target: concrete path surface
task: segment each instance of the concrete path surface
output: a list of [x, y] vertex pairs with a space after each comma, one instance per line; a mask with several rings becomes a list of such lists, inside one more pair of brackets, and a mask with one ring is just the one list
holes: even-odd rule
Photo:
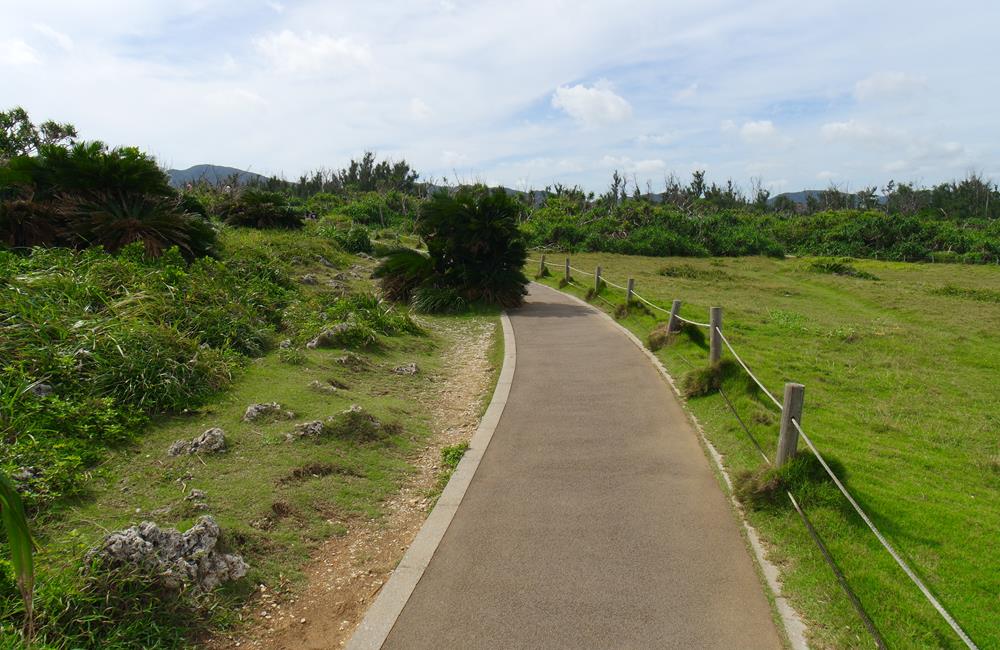
[[387, 638], [383, 648], [780, 648], [781, 641], [738, 523], [675, 396], [643, 353], [605, 317], [552, 289], [533, 285], [526, 307], [510, 312], [518, 356], [509, 398], [499, 424], [451, 524]]

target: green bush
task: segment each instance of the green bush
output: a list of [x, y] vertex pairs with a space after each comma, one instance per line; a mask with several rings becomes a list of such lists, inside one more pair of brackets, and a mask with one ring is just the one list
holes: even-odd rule
[[502, 189], [490, 190], [483, 186], [461, 187], [454, 195], [444, 191], [436, 194], [422, 207], [417, 232], [426, 243], [434, 268], [433, 282], [436, 286], [454, 288], [465, 300], [508, 307], [522, 304], [528, 281], [522, 270], [526, 260], [525, 242], [518, 225], [523, 206]]
[[179, 198], [169, 186], [166, 177], [152, 158], [133, 148], [109, 149], [100, 142], [78, 143], [69, 148], [48, 146], [41, 148], [38, 156], [13, 158], [0, 173], [0, 194], [9, 197], [0, 203], [0, 242], [15, 248], [37, 246], [102, 247], [113, 253], [133, 242], [142, 242], [148, 255], [155, 256], [176, 245], [188, 260], [216, 253], [216, 232], [190, 198]]
[[247, 187], [224, 200], [216, 208], [216, 216], [228, 225], [241, 226], [263, 229], [292, 229], [301, 228], [304, 224], [301, 211], [291, 205], [288, 197], [280, 192], [273, 192]]
[[355, 225], [346, 231], [338, 231], [334, 238], [346, 252], [372, 254], [373, 252], [373, 245], [368, 230], [363, 226]]

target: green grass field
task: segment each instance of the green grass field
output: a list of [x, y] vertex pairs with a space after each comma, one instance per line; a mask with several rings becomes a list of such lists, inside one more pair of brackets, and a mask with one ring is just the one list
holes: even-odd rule
[[[1000, 268], [854, 261], [844, 268], [807, 259], [726, 258], [720, 259], [649, 258], [603, 254], [573, 254], [572, 266], [590, 270], [600, 264], [605, 278], [622, 285], [631, 276], [640, 295], [669, 310], [672, 298], [683, 300], [683, 317], [707, 323], [710, 306], [724, 307], [723, 331], [735, 348], [779, 401], [784, 382], [800, 382], [806, 386], [803, 427], [880, 529], [981, 648], [1000, 648], [1000, 409], [997, 404], [1000, 349], [995, 329], [1000, 321]], [[805, 509], [890, 648], [937, 648], [965, 647], [846, 504], [825, 486], [806, 499]], [[872, 640], [794, 511], [783, 502], [747, 514], [769, 544], [769, 557], [781, 567], [786, 591], [808, 622], [811, 643], [820, 648], [874, 647]], [[761, 467], [762, 459], [718, 393], [687, 400], [732, 474]], [[724, 390], [772, 459], [777, 439], [778, 411], [741, 372], [725, 380]], [[657, 352], [670, 372], [677, 378], [707, 364], [708, 348], [684, 335]], [[621, 322], [642, 339], [667, 315], [634, 306]], [[624, 301], [624, 292], [607, 286], [592, 303], [610, 312]], [[562, 255], [548, 254], [550, 276], [540, 281], [555, 287], [563, 274]], [[583, 298], [594, 276], [574, 273], [576, 284], [563, 289]], [[535, 275], [539, 264], [529, 262], [527, 273]]]

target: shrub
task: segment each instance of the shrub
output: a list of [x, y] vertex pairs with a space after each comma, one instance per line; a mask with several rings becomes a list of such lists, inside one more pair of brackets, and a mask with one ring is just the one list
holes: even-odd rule
[[412, 249], [401, 248], [389, 252], [375, 269], [373, 276], [379, 280], [382, 293], [387, 299], [400, 302], [409, 302], [415, 290], [420, 286], [430, 281], [434, 272], [434, 265], [429, 255]]
[[139, 193], [124, 194], [91, 192], [85, 195], [69, 196], [57, 202], [57, 209], [71, 235], [70, 240], [80, 247], [98, 245], [114, 253], [132, 242], [141, 242], [148, 256], [157, 257], [172, 246], [177, 246], [188, 260], [215, 253], [217, 242], [215, 229], [199, 215], [183, 212], [179, 199]]
[[335, 238], [344, 250], [351, 253], [360, 253], [371, 254], [373, 251], [373, 245], [367, 229], [362, 226], [356, 225], [351, 227], [347, 232], [339, 231]]
[[247, 188], [235, 194], [217, 206], [217, 216], [228, 225], [242, 226], [263, 229], [288, 229], [301, 228], [304, 224], [301, 212], [289, 204], [289, 200], [284, 194], [252, 188]]
[[490, 190], [482, 186], [460, 188], [454, 195], [439, 191], [422, 208], [417, 231], [427, 244], [429, 254], [434, 266], [434, 283], [438, 286], [452, 287], [471, 303], [479, 301], [504, 307], [513, 307], [522, 304], [528, 281], [522, 270], [526, 259], [525, 242], [518, 228], [518, 220], [523, 208], [521, 204], [502, 189]]

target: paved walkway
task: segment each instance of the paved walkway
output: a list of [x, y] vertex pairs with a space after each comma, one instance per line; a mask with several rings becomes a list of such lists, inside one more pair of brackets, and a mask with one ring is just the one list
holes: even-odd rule
[[766, 599], [736, 521], [677, 399], [649, 361], [622, 332], [599, 314], [550, 289], [534, 285], [526, 306], [511, 313], [517, 349], [516, 369], [508, 403], [493, 438], [451, 524], [386, 641], [384, 648], [780, 648], [781, 644]]

